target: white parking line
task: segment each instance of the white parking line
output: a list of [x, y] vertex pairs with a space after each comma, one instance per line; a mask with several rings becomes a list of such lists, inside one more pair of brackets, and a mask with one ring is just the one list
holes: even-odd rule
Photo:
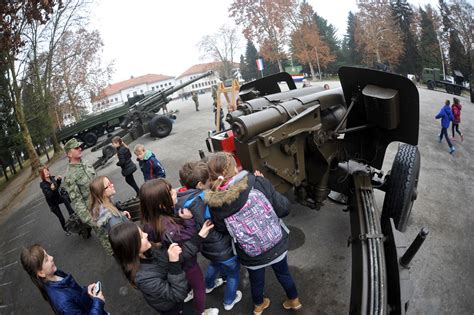
[[8, 243], [9, 243], [31, 232], [29, 231], [26, 232], [21, 234], [20, 234], [17, 236], [9, 240]]
[[9, 264], [2, 267], [0, 267], [0, 271], [7, 268], [17, 264], [17, 261], [14, 262]]
[[0, 287], [8, 285], [9, 285], [13, 282], [9, 281], [11, 282], [8, 282], [0, 284]]
[[19, 248], [16, 247], [14, 248], [13, 249], [6, 252], [4, 253], [7, 254], [8, 254], [17, 250]]
[[20, 229], [26, 225], [31, 223], [35, 221], [35, 219], [32, 219], [23, 224], [17, 227], [15, 227], [15, 230]]
[[3, 309], [8, 307], [8, 305], [0, 305], [0, 309]]

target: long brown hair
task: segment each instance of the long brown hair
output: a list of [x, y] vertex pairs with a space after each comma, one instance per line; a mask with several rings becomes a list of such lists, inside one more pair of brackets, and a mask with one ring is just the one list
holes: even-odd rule
[[89, 197], [89, 210], [94, 220], [98, 219], [99, 213], [99, 209], [101, 205], [102, 205], [114, 214], [119, 214], [119, 210], [115, 207], [110, 198], [105, 197], [104, 195], [106, 188], [104, 184], [104, 179], [108, 179], [111, 184], [110, 178], [103, 176], [97, 176], [89, 185], [90, 194]]
[[218, 152], [218, 153], [211, 155], [207, 163], [211, 182], [211, 189], [216, 190], [224, 183], [231, 179], [236, 174], [235, 170], [237, 166], [236, 162], [232, 154], [227, 152]]
[[45, 250], [40, 244], [35, 244], [23, 249], [20, 256], [21, 263], [24, 269], [27, 273], [32, 281], [39, 290], [42, 296], [49, 304], [55, 314], [58, 314], [50, 300], [49, 296], [48, 296], [44, 286], [44, 281], [37, 275], [38, 271], [42, 271], [42, 267], [45, 257]]
[[47, 165], [45, 165], [39, 169], [40, 178], [44, 181], [46, 181], [45, 171], [48, 170], [49, 172], [49, 169]]
[[122, 138], [119, 136], [114, 136], [111, 141], [113, 143], [117, 143], [120, 145], [118, 146], [123, 146], [127, 148], [128, 148], [128, 147], [125, 142], [123, 142]]
[[135, 286], [134, 279], [140, 265], [140, 259], [139, 257], [141, 245], [141, 238], [138, 226], [132, 222], [124, 222], [113, 227], [109, 233], [109, 241], [115, 257], [128, 281]]
[[171, 223], [180, 226], [182, 222], [181, 218], [175, 216], [174, 211], [174, 205], [171, 194], [172, 185], [164, 179], [160, 178], [147, 181], [142, 185], [139, 191], [140, 206], [141, 212], [142, 222], [150, 224], [154, 229], [158, 238], [164, 231], [164, 220], [167, 219], [171, 221]]

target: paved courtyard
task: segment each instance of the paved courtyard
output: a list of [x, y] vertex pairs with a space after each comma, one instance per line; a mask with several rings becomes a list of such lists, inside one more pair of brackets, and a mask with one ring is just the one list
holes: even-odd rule
[[[410, 314], [472, 314], [474, 310], [474, 273], [471, 268], [474, 264], [474, 217], [472, 213], [474, 202], [473, 184], [474, 176], [473, 156], [474, 106], [467, 97], [460, 97], [463, 106], [461, 127], [465, 136], [465, 142], [455, 142], [457, 152], [450, 156], [446, 142], [437, 143], [440, 123], [434, 118], [446, 98], [452, 99], [452, 95], [420, 88], [420, 125], [419, 148], [421, 155], [421, 170], [418, 199], [415, 204], [406, 234], [411, 241], [422, 227], [429, 227], [430, 235], [413, 262], [411, 270], [415, 288], [410, 307]], [[154, 314], [139, 293], [128, 284], [113, 258], [106, 256], [95, 236], [86, 241], [77, 236], [65, 237], [55, 216], [51, 213], [39, 188], [39, 179], [25, 188], [18, 205], [0, 218], [0, 314], [48, 314], [50, 309], [21, 267], [18, 254], [23, 246], [39, 242], [54, 256], [56, 265], [61, 269], [73, 274], [77, 281], [83, 286], [101, 279], [106, 300], [106, 309], [112, 314]], [[291, 229], [289, 262], [304, 308], [297, 314], [343, 314], [348, 312], [350, 296], [351, 250], [347, 245], [347, 238], [350, 234], [349, 215], [342, 211], [342, 207], [328, 201], [319, 212], [292, 203], [291, 214], [284, 220]], [[212, 129], [213, 119], [211, 95], [200, 95], [200, 111], [196, 113], [192, 99], [172, 101], [167, 108], [180, 110], [170, 137], [154, 140], [147, 135], [130, 144], [142, 143], [156, 154], [167, 170], [168, 178], [174, 186], [178, 186], [178, 170], [185, 161], [199, 159], [198, 149], [207, 150], [204, 142], [208, 130]], [[223, 288], [219, 288], [207, 297], [207, 306], [220, 308], [221, 314], [250, 314], [252, 310], [248, 277], [243, 269], [239, 288], [243, 293], [243, 298], [230, 313], [222, 308]], [[126, 183], [113, 159], [97, 173], [109, 176], [116, 186], [116, 200], [125, 200], [135, 193]], [[281, 306], [285, 294], [269, 269], [267, 275], [266, 294], [271, 300], [271, 306], [264, 314], [289, 314]], [[50, 166], [51, 173], [64, 175], [66, 168], [66, 157]], [[397, 147], [395, 143], [388, 148], [383, 170], [389, 170]], [[92, 163], [100, 153], [85, 150], [85, 159]], [[135, 178], [140, 186], [143, 182], [141, 172], [135, 172]], [[378, 205], [382, 205], [383, 193], [377, 193]], [[204, 269], [207, 262], [201, 258], [201, 264]]]

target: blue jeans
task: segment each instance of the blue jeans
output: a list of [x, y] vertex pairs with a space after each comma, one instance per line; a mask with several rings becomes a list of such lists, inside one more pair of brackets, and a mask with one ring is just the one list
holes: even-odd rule
[[[298, 297], [298, 295], [296, 287], [292, 277], [289, 271], [287, 260], [287, 255], [285, 258], [279, 262], [271, 265], [277, 279], [280, 283], [285, 291], [288, 299], [294, 299]], [[251, 287], [252, 300], [255, 305], [259, 305], [263, 303], [263, 294], [265, 282], [265, 268], [259, 268], [261, 269], [254, 270], [248, 269]]]
[[206, 272], [205, 279], [206, 288], [210, 289], [214, 287], [216, 279], [219, 274], [226, 276], [226, 283], [224, 291], [224, 304], [228, 305], [232, 303], [236, 297], [236, 293], [239, 282], [240, 274], [240, 264], [238, 261], [236, 256], [226, 261], [222, 262], [215, 262], [211, 261]]

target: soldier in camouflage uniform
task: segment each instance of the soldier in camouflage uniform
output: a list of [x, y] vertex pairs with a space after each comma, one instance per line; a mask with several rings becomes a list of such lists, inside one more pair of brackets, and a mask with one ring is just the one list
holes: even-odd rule
[[103, 230], [98, 228], [94, 223], [88, 207], [89, 189], [89, 183], [95, 178], [96, 174], [95, 169], [90, 165], [82, 161], [82, 152], [81, 145], [83, 143], [74, 138], [71, 139], [65, 144], [64, 149], [69, 160], [69, 162], [64, 181], [64, 185], [68, 192], [72, 203], [75, 210], [82, 222], [94, 229], [102, 245], [108, 254], [112, 255], [111, 249], [107, 234]]
[[198, 96], [196, 91], [192, 92], [192, 100], [194, 101], [195, 105], [196, 111], [199, 111], [199, 103]]

